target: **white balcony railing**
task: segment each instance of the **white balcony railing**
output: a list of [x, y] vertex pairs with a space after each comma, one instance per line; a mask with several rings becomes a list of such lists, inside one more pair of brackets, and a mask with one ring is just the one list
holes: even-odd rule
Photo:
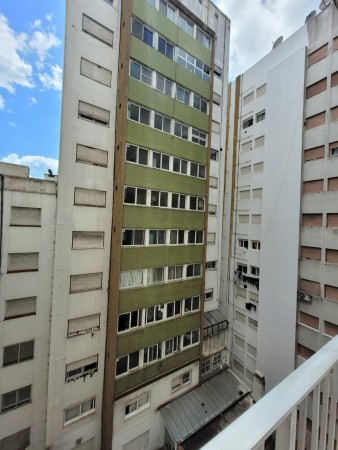
[[336, 336], [296, 370], [223, 431], [210, 441], [202, 450], [218, 450], [222, 449], [237, 450], [262, 450], [269, 447], [267, 439], [276, 431], [275, 440], [275, 450], [332, 450], [336, 449], [337, 429], [338, 354], [338, 336]]

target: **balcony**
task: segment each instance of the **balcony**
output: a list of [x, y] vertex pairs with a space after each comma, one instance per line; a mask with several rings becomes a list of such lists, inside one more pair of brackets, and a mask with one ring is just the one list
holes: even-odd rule
[[261, 450], [265, 449], [286, 450], [335, 450], [337, 446], [337, 418], [338, 364], [338, 335], [328, 343], [241, 416], [201, 449], [206, 450], [232, 449], [241, 450]]

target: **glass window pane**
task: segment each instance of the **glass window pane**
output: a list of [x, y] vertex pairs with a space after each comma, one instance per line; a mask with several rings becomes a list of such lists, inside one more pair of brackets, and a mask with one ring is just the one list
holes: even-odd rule
[[174, 158], [173, 163], [173, 170], [174, 172], [178, 172], [179, 174], [180, 170], [180, 161], [182, 161], [178, 158]]
[[183, 174], [187, 174], [188, 166], [188, 162], [186, 160], [182, 160], [181, 163], [181, 173]]
[[204, 199], [202, 198], [198, 198], [198, 210], [199, 210], [203, 211], [204, 209]]
[[193, 264], [192, 266], [191, 264], [187, 266], [186, 276], [188, 277], [192, 277], [194, 273], [193, 268]]
[[174, 245], [175, 244], [177, 243], [177, 230], [171, 230], [170, 233], [170, 244]]
[[142, 81], [147, 84], [150, 85], [152, 84], [152, 70], [145, 67], [143, 67], [142, 70]]
[[30, 342], [25, 342], [21, 344], [20, 345], [20, 349], [19, 360], [22, 361], [23, 361], [34, 358], [33, 357], [34, 349], [34, 341], [28, 341]]
[[157, 129], [162, 130], [163, 117], [161, 115], [157, 114], [155, 114], [154, 128], [155, 127]]
[[199, 338], [199, 330], [194, 330], [192, 333], [192, 342], [193, 344], [198, 342]]
[[173, 193], [172, 195], [172, 199], [171, 206], [173, 208], [178, 208], [178, 201], [179, 197], [178, 194]]
[[131, 369], [135, 368], [139, 366], [139, 351], [135, 352], [134, 352], [129, 355], [129, 369]]
[[164, 230], [159, 230], [158, 233], [158, 244], [162, 244], [161, 245], [165, 244], [165, 239], [166, 231]]
[[149, 30], [146, 28], [144, 28], [144, 33], [143, 40], [147, 45], [152, 46], [153, 46], [153, 32]]
[[192, 308], [194, 310], [198, 310], [199, 308], [199, 297], [197, 296], [195, 297], [193, 297], [193, 301]]
[[141, 78], [141, 66], [135, 62], [133, 61], [131, 61], [130, 70], [130, 76], [138, 80], [142, 79]]
[[166, 192], [161, 192], [160, 201], [160, 206], [163, 207], [167, 207], [168, 205], [168, 193]]
[[205, 100], [201, 99], [201, 110], [203, 113], [207, 113], [207, 102]]
[[135, 203], [135, 188], [131, 187], [127, 187], [125, 188], [124, 199], [124, 203], [133, 204]]
[[203, 241], [203, 231], [197, 231], [196, 234], [196, 243], [202, 243]]
[[172, 94], [172, 82], [171, 82], [167, 80], [166, 79], [165, 88], [165, 94], [169, 96], [173, 95]]
[[191, 196], [190, 199], [190, 209], [192, 210], [196, 210], [197, 204], [197, 198], [193, 196]]
[[182, 132], [181, 128], [181, 124], [177, 122], [175, 122], [174, 133], [176, 136], [181, 137], [181, 132]]
[[157, 234], [156, 230], [149, 230], [149, 245], [155, 245], [157, 242]]
[[178, 243], [180, 244], [184, 244], [184, 230], [179, 230], [178, 233]]
[[121, 332], [126, 330], [129, 329], [129, 317], [130, 317], [129, 313], [125, 314], [120, 314], [118, 320], [118, 331]]
[[65, 422], [66, 422], [75, 418], [79, 416], [80, 414], [80, 405], [77, 405], [71, 408], [68, 408], [65, 412]]
[[137, 204], [142, 205], [146, 205], [146, 197], [147, 191], [144, 189], [138, 189], [137, 192]]
[[182, 138], [187, 140], [188, 138], [188, 127], [186, 126], [182, 126]]
[[129, 102], [128, 107], [128, 118], [132, 120], [138, 121], [139, 119], [139, 108], [137, 105], [131, 104]]
[[152, 167], [156, 168], [160, 168], [161, 164], [161, 154], [156, 152], [153, 152], [153, 156]]
[[200, 104], [201, 100], [196, 94], [194, 95], [193, 106], [194, 108], [200, 110]]
[[198, 176], [201, 178], [205, 178], [206, 174], [206, 167], [203, 165], [199, 165], [199, 171]]
[[93, 398], [82, 403], [81, 408], [82, 411], [80, 412], [84, 413], [91, 410], [94, 406], [94, 403]]
[[168, 19], [169, 19], [174, 22], [175, 22], [175, 10], [168, 5], [167, 10], [167, 15]]
[[151, 191], [151, 206], [159, 206], [159, 191]]
[[119, 359], [116, 363], [116, 374], [117, 376], [127, 372], [128, 368], [128, 356], [126, 356], [119, 358]]
[[176, 302], [175, 300], [175, 315], [179, 315], [181, 312], [181, 301], [177, 300]]
[[189, 312], [191, 311], [191, 307], [192, 299], [190, 298], [186, 298], [185, 301], [184, 306], [185, 304], [184, 311], [185, 312]]
[[144, 243], [144, 230], [135, 230], [134, 243], [134, 245], [143, 245]]
[[162, 169], [169, 170], [169, 161], [170, 159], [168, 155], [162, 155]]
[[140, 148], [139, 149], [139, 164], [146, 165], [148, 165], [148, 150]]
[[170, 128], [171, 120], [167, 118], [164, 117], [163, 120], [163, 131], [168, 132], [166, 133], [170, 133]]
[[18, 363], [19, 351], [19, 346], [17, 343], [16, 345], [8, 346], [4, 348], [3, 355], [3, 366], [5, 366]]
[[164, 77], [163, 77], [158, 74], [156, 76], [156, 88], [162, 92], [164, 92], [164, 87], [165, 81]]
[[132, 245], [133, 243], [133, 230], [125, 230], [123, 231], [122, 240], [122, 245]]
[[143, 108], [141, 108], [140, 122], [144, 124], [149, 125], [150, 123], [150, 111]]
[[194, 230], [190, 230], [188, 233], [188, 243], [190, 244], [195, 243], [195, 232]]
[[183, 338], [183, 345], [184, 347], [190, 345], [191, 341], [191, 336], [190, 332], [188, 333], [186, 333]]
[[142, 39], [143, 29], [143, 25], [139, 22], [133, 18], [132, 23], [132, 34], [137, 37], [137, 38]]
[[197, 177], [198, 169], [198, 164], [191, 162], [190, 171], [190, 175], [193, 176]]
[[128, 145], [127, 148], [126, 153], [126, 157], [127, 161], [133, 162], [137, 162], [137, 147], [132, 145]]
[[181, 209], [185, 209], [185, 204], [186, 196], [182, 194], [180, 196], [179, 206]]
[[159, 36], [158, 39], [158, 51], [159, 51], [164, 54], [165, 54], [166, 48], [166, 42], [163, 38]]
[[172, 317], [174, 314], [174, 303], [172, 302], [173, 303], [168, 303], [167, 306], [167, 318]]
[[174, 52], [174, 48], [171, 44], [167, 43], [166, 46], [166, 56], [171, 59], [173, 59]]

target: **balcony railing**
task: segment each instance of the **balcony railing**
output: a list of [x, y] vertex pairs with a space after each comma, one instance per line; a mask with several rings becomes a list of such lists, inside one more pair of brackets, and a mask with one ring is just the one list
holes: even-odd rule
[[[266, 448], [275, 448], [275, 450], [335, 450], [337, 445], [337, 407], [338, 375], [338, 336], [336, 336], [309, 359], [235, 421], [204, 446], [202, 450], [218, 450], [222, 449], [237, 450], [262, 450]], [[275, 443], [270, 446], [272, 440]]]

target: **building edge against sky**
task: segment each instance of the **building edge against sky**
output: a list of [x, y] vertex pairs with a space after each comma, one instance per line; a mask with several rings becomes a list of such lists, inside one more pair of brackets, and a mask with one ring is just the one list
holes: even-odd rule
[[230, 21], [209, 1], [140, 1], [74, 0], [67, 2], [59, 179], [32, 180], [25, 168], [1, 164], [2, 223], [0, 331], [2, 338], [0, 448], [101, 449], [122, 449], [174, 447], [181, 442], [169, 433], [163, 409], [207, 380], [227, 366], [252, 390], [255, 399], [274, 386], [338, 332], [337, 230], [338, 142], [338, 19], [333, 3], [227, 87]]

